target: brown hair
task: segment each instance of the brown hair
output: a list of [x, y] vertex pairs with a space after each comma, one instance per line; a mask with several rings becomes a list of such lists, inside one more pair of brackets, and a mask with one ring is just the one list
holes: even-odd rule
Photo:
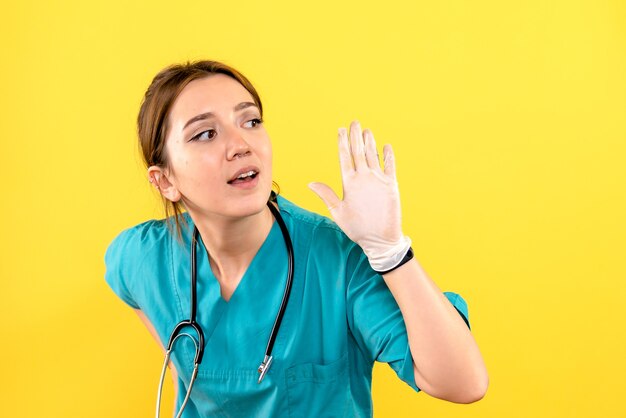
[[[248, 79], [242, 74], [228, 65], [215, 61], [204, 60], [172, 65], [160, 71], [153, 79], [144, 96], [137, 119], [139, 143], [146, 167], [155, 166], [167, 168], [169, 163], [165, 150], [165, 141], [167, 133], [167, 117], [174, 102], [186, 85], [193, 80], [217, 74], [224, 74], [238, 81], [251, 95], [260, 112], [261, 117], [263, 117], [263, 110], [259, 95]], [[171, 221], [175, 223], [178, 240], [182, 238], [181, 223], [186, 226], [186, 221], [182, 214], [183, 204], [179, 201], [174, 203], [161, 195], [163, 202], [168, 226], [172, 226]]]

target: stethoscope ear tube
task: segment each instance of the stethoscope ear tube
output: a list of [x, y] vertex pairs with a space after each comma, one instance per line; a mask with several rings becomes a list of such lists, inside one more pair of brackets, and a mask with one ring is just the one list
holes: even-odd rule
[[164, 380], [168, 363], [170, 358], [171, 350], [167, 350], [163, 365], [158, 388], [156, 404], [156, 418], [159, 418], [160, 414], [160, 410], [162, 390]]
[[[173, 334], [169, 341], [160, 377], [156, 405], [156, 418], [159, 418], [160, 414], [160, 410], [162, 391], [165, 375], [170, 358], [174, 343], [179, 337], [185, 336], [190, 338], [194, 344], [198, 354], [199, 350], [198, 344], [193, 336], [187, 333], [181, 333], [177, 335]], [[194, 367], [187, 392], [176, 418], [180, 418], [185, 407], [189, 399], [191, 391], [197, 375], [199, 363], [194, 361]], [[179, 328], [178, 325], [175, 330], [177, 332]], [[198, 357], [196, 353], [196, 360]]]
[[[198, 368], [198, 363], [194, 367], [187, 392], [179, 411], [176, 416], [176, 418], [180, 418], [189, 399], [192, 388], [197, 376]], [[169, 359], [169, 353], [168, 353], [162, 372], [158, 392], [156, 410], [156, 418], [159, 418], [160, 414], [160, 410], [161, 398], [163, 383], [165, 375], [165, 372], [167, 368], [167, 364]]]

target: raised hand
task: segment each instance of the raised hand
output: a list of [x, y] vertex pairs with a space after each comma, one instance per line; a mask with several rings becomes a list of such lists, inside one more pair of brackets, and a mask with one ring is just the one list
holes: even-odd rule
[[346, 235], [363, 249], [375, 270], [382, 271], [398, 262], [398, 253], [401, 259], [410, 245], [410, 240], [402, 234], [401, 213], [393, 150], [389, 144], [383, 147], [384, 170], [381, 166], [373, 134], [370, 130], [361, 131], [360, 124], [355, 121], [350, 124], [350, 139], [345, 128], [340, 128], [338, 136], [339, 144], [339, 156], [343, 187], [343, 199], [341, 200], [330, 187], [325, 184], [317, 182], [310, 183], [309, 187], [322, 199], [328, 208], [333, 219]]

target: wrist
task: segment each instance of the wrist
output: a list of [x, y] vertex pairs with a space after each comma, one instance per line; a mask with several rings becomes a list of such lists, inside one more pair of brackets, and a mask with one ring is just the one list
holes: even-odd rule
[[414, 256], [411, 247], [411, 239], [407, 236], [403, 236], [399, 241], [388, 246], [384, 249], [377, 248], [376, 251], [366, 251], [366, 254], [373, 270], [380, 274], [385, 274], [399, 267], [403, 264], [407, 262]]
[[395, 271], [406, 264], [410, 261], [414, 259], [414, 253], [411, 246], [408, 250], [406, 253], [399, 263], [393, 267], [385, 271], [376, 271], [377, 273], [381, 275], [385, 275], [394, 271]]

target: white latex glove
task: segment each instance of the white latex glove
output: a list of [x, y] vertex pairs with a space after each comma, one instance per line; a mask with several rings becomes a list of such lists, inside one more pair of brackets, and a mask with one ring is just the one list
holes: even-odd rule
[[396, 181], [394, 155], [390, 144], [383, 147], [384, 172], [381, 168], [374, 138], [372, 132], [367, 129], [362, 133], [359, 122], [353, 121], [350, 127], [350, 140], [345, 128], [339, 128], [339, 155], [343, 187], [343, 200], [340, 200], [333, 190], [326, 184], [315, 182], [309, 184], [309, 188], [321, 198], [328, 208], [333, 219], [349, 238], [362, 248], [374, 270], [379, 271], [389, 270], [399, 264], [411, 245], [410, 239], [403, 235], [401, 225], [401, 214], [398, 185]]

